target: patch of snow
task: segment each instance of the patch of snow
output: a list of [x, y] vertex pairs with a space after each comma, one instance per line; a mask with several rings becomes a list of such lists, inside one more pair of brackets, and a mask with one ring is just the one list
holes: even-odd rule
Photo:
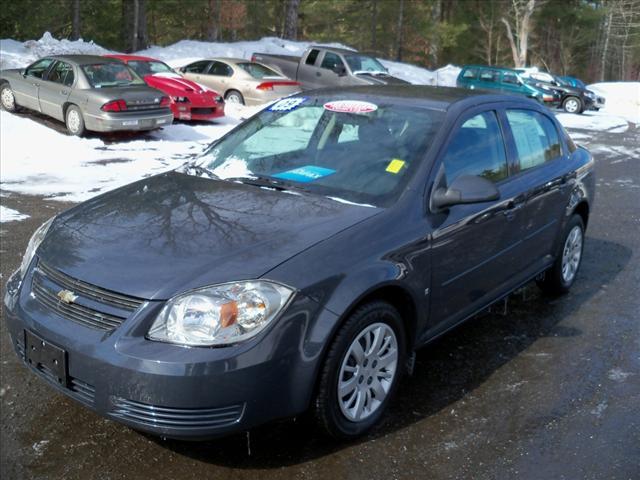
[[32, 448], [37, 456], [41, 456], [48, 443], [51, 441], [47, 440], [42, 440], [38, 442], [37, 442], [32, 445]]
[[611, 369], [608, 373], [608, 378], [611, 380], [618, 382], [624, 382], [632, 373], [628, 372], [624, 372], [622, 369], [618, 368], [613, 368], [615, 369]]
[[337, 202], [350, 205], [366, 207], [372, 208], [376, 208], [374, 205], [358, 203], [350, 201], [347, 200], [339, 197], [328, 196], [326, 197]]
[[587, 111], [582, 114], [557, 113], [556, 116], [562, 125], [566, 128], [573, 129], [579, 129], [605, 131], [616, 133], [625, 132], [628, 128], [628, 121], [623, 117], [609, 114], [602, 111]]
[[213, 170], [214, 174], [221, 179], [238, 178], [255, 178], [249, 169], [245, 160], [232, 156], [228, 158], [220, 165]]
[[606, 114], [620, 116], [633, 123], [640, 124], [640, 82], [604, 82], [589, 85], [586, 87], [590, 90], [605, 98], [605, 106], [599, 111]]
[[17, 211], [4, 206], [0, 206], [0, 223], [3, 223], [15, 221], [20, 221], [30, 217], [29, 215], [23, 214]]
[[590, 413], [594, 415], [599, 418], [600, 418], [606, 409], [607, 409], [608, 405], [606, 401], [603, 401], [598, 404], [594, 409], [592, 409]]

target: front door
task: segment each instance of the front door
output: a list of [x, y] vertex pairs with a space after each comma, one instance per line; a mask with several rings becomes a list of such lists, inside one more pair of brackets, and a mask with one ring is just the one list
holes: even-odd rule
[[495, 201], [465, 205], [455, 205], [442, 212], [431, 213], [430, 218], [433, 227], [432, 242], [432, 260], [431, 335], [436, 330], [445, 329], [474, 312], [511, 284], [514, 274], [519, 269], [518, 252], [521, 219], [518, 211], [522, 200], [510, 177], [510, 168], [507, 159], [505, 144], [496, 112], [490, 110], [472, 113], [462, 118], [453, 130], [446, 148], [437, 165], [436, 187], [450, 184], [456, 178], [462, 175], [475, 175], [484, 177], [495, 183], [500, 193], [500, 198]]
[[39, 88], [42, 83], [42, 79], [50, 67], [54, 60], [49, 58], [44, 58], [34, 63], [26, 68], [21, 80], [18, 80], [18, 84], [12, 85], [17, 104], [36, 111], [40, 111], [40, 107], [38, 97], [38, 92]]
[[71, 92], [71, 89], [75, 81], [73, 68], [69, 63], [58, 61], [51, 68], [41, 83], [38, 93], [40, 108], [43, 113], [60, 120], [64, 120], [63, 107]]

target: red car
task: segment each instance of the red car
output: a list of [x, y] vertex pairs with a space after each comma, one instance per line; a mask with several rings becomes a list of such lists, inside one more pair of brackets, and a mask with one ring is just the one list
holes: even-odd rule
[[184, 78], [178, 74], [168, 65], [161, 61], [148, 57], [132, 55], [104, 55], [108, 57], [118, 59], [124, 62], [143, 78], [148, 85], [161, 91], [168, 95], [171, 100], [170, 107], [176, 119], [185, 120], [209, 120], [224, 116], [224, 99], [220, 94], [193, 81]]

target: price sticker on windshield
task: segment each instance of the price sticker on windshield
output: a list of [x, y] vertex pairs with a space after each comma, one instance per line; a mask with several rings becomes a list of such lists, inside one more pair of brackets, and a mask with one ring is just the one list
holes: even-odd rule
[[307, 97], [296, 97], [294, 98], [286, 98], [278, 101], [266, 109], [269, 111], [280, 112], [289, 111], [294, 109], [298, 107], [308, 99]]
[[379, 109], [377, 105], [369, 102], [353, 100], [340, 100], [329, 102], [324, 104], [324, 109], [329, 111], [342, 113], [365, 114], [373, 112]]

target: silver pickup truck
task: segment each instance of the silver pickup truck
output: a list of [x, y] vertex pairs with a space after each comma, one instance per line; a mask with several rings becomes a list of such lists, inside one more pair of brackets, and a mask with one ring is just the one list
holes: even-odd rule
[[363, 85], [388, 84], [405, 84], [410, 83], [390, 75], [385, 67], [374, 57], [362, 54], [352, 50], [330, 47], [313, 46], [306, 50], [302, 57], [285, 55], [277, 55], [254, 52], [250, 60], [265, 64], [281, 71], [284, 75], [301, 83], [303, 89], [312, 89], [325, 87]]

